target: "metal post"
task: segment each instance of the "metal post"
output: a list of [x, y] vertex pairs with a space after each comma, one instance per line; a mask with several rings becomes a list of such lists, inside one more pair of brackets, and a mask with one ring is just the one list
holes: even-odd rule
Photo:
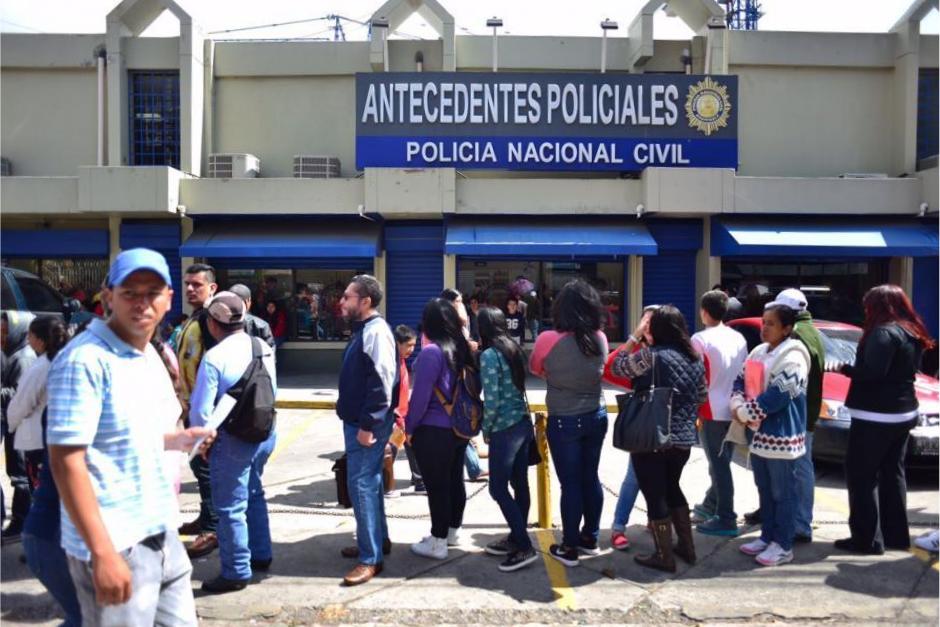
[[536, 412], [535, 417], [535, 437], [541, 460], [536, 469], [537, 481], [537, 497], [538, 527], [545, 529], [552, 529], [552, 521], [551, 480], [549, 466], [549, 452], [547, 438], [547, 415], [543, 412]]
[[503, 26], [503, 21], [495, 16], [487, 20], [486, 26], [492, 28], [492, 70], [494, 73], [498, 71], [498, 38], [497, 29]]
[[600, 71], [602, 74], [606, 72], [607, 52], [607, 29], [602, 29], [602, 43], [601, 58]]

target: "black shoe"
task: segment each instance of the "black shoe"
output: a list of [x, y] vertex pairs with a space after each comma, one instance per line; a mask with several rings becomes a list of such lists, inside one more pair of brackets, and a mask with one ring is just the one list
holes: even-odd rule
[[592, 537], [581, 535], [579, 541], [578, 550], [581, 555], [595, 556], [600, 554], [600, 550], [597, 541]]
[[749, 525], [757, 525], [761, 524], [762, 520], [761, 515], [761, 511], [758, 507], [758, 509], [748, 513], [744, 514], [744, 521]]
[[852, 538], [845, 538], [834, 542], [835, 548], [849, 552], [864, 555], [884, 555], [884, 548], [879, 542], [873, 542], [868, 546], [861, 546]]
[[813, 542], [812, 535], [802, 534], [796, 534], [794, 537], [793, 542], [797, 544], [809, 544]]
[[205, 592], [216, 594], [244, 590], [251, 580], [233, 580], [218, 576], [214, 580], [203, 582], [201, 589]]
[[508, 537], [488, 543], [484, 549], [487, 554], [495, 556], [509, 556], [515, 549]]
[[552, 544], [549, 549], [549, 555], [567, 567], [575, 567], [579, 565], [579, 554], [578, 549], [566, 547], [564, 545]]
[[265, 572], [269, 570], [273, 560], [269, 558], [269, 559], [264, 560], [251, 559], [250, 564], [252, 571]]
[[416, 484], [414, 487], [414, 493], [417, 494], [426, 494], [427, 492], [426, 486], [422, 483], [420, 484]]
[[21, 534], [23, 526], [22, 521], [12, 520], [8, 525], [0, 534], [0, 545], [6, 546], [6, 545], [18, 543], [21, 541]]
[[517, 550], [511, 553], [506, 560], [501, 563], [498, 568], [503, 572], [512, 572], [523, 568], [538, 560], [538, 555], [531, 546], [528, 550]]

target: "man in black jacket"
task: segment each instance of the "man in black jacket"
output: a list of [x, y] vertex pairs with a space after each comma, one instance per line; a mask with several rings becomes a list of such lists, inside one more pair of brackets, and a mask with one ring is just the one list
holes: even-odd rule
[[351, 280], [343, 295], [341, 303], [344, 316], [351, 322], [353, 333], [344, 352], [339, 381], [339, 393], [336, 409], [343, 425], [347, 465], [347, 483], [356, 521], [357, 545], [341, 550], [344, 557], [357, 558], [359, 563], [344, 578], [345, 585], [351, 586], [365, 583], [382, 571], [382, 559], [391, 549], [384, 508], [382, 470], [385, 447], [393, 428], [398, 395], [399, 378], [396, 343], [389, 325], [376, 310], [383, 297], [383, 288], [376, 278], [369, 275], [358, 275]]
[[[250, 336], [259, 338], [266, 342], [270, 347], [275, 348], [275, 341], [269, 324], [264, 320], [250, 313], [247, 313], [245, 320], [245, 331]], [[249, 287], [243, 284], [233, 284], [228, 290], [241, 298], [244, 302], [246, 306], [246, 310], [250, 312], [252, 305], [251, 291]]]

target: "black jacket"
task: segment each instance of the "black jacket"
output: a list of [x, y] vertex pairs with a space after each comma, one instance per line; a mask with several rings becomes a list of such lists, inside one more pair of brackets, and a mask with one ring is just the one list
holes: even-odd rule
[[399, 388], [399, 367], [396, 343], [388, 323], [377, 314], [367, 320], [354, 322], [352, 326], [353, 333], [344, 351], [338, 386], [337, 414], [344, 422], [370, 432], [378, 425], [394, 418], [394, 410], [398, 404]]
[[246, 316], [245, 323], [245, 330], [251, 337], [258, 337], [268, 344], [271, 348], [275, 348], [275, 341], [269, 324], [264, 320], [249, 313]]
[[919, 407], [914, 386], [915, 377], [922, 353], [922, 344], [898, 325], [893, 323], [877, 327], [871, 331], [858, 348], [854, 366], [846, 366], [842, 371], [852, 379], [845, 404], [848, 408], [887, 414], [900, 414], [915, 411]]

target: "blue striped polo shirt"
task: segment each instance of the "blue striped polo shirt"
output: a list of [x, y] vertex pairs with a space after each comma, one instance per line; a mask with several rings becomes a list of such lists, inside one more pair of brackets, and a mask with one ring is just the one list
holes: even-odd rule
[[[128, 549], [149, 536], [170, 530], [176, 506], [173, 490], [163, 467], [164, 435], [180, 416], [181, 408], [165, 366], [153, 346], [148, 344], [145, 351], [140, 351], [121, 340], [103, 321], [96, 320], [58, 355], [51, 368], [48, 383], [47, 442], [51, 445], [86, 447], [86, 462], [105, 526], [117, 551]], [[70, 555], [81, 560], [91, 559], [89, 549], [62, 507], [62, 547]]]

